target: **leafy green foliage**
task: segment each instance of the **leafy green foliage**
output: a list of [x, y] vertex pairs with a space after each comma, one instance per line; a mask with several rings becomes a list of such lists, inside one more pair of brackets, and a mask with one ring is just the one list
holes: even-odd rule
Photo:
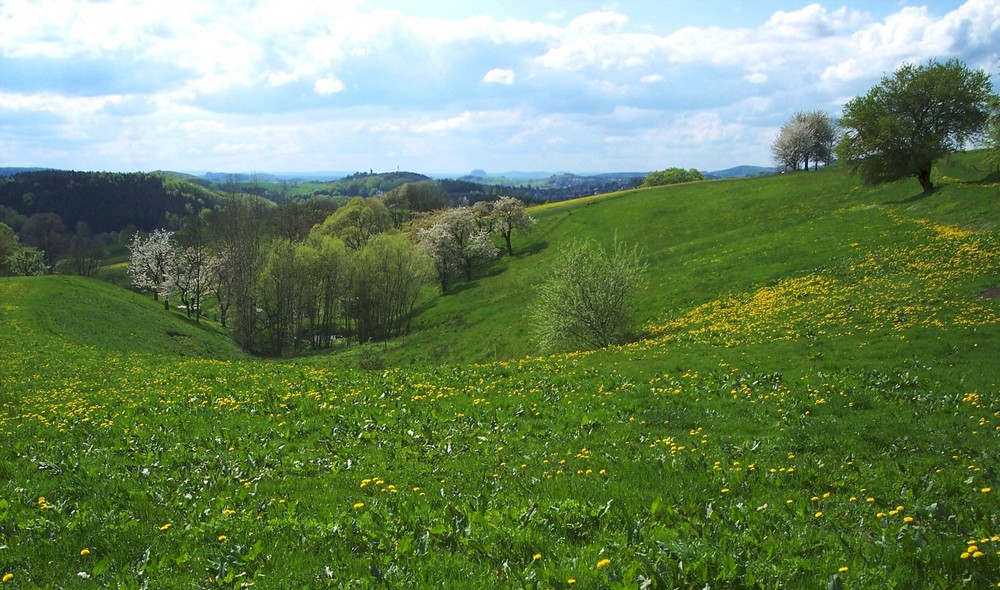
[[541, 348], [547, 351], [586, 348], [593, 349], [626, 342], [634, 336], [635, 299], [646, 266], [641, 260], [638, 245], [630, 248], [616, 241], [609, 252], [592, 240], [591, 242], [571, 242], [556, 260], [546, 280], [539, 289], [537, 302], [533, 308], [531, 316]]
[[992, 95], [989, 75], [983, 70], [971, 70], [956, 59], [942, 63], [932, 61], [923, 66], [904, 65], [863, 96], [852, 99], [845, 106], [841, 124], [846, 130], [837, 147], [837, 157], [869, 183], [880, 183], [916, 176], [925, 194], [932, 190], [931, 169], [935, 161], [960, 148], [982, 131], [988, 117], [987, 104]]
[[704, 180], [704, 175], [698, 170], [694, 168], [686, 170], [681, 168], [674, 167], [652, 172], [646, 176], [641, 185], [642, 188], [689, 182]]

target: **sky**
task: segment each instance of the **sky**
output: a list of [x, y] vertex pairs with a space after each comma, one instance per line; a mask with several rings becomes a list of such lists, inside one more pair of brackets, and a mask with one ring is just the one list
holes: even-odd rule
[[79, 170], [223, 172], [413, 171], [428, 174], [465, 174], [470, 171], [641, 172], [676, 167], [718, 170], [742, 164], [771, 165], [770, 143], [796, 111], [824, 110], [836, 118], [847, 100], [865, 92], [903, 64], [955, 58], [988, 72], [1000, 89], [1000, 0], [972, 0], [795, 2], [775, 0], [495, 0], [224, 0], [0, 0], [0, 166], [37, 166]]

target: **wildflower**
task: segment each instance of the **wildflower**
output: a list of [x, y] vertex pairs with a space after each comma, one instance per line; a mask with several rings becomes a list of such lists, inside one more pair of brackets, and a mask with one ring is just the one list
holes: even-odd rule
[[967, 559], [971, 556], [969, 552], [963, 552], [960, 557], [962, 558], [960, 559]]
[[535, 553], [533, 556], [533, 561], [536, 561], [541, 559], [542, 555], [539, 553]]
[[913, 522], [914, 520], [914, 518], [909, 516], [905, 516], [907, 517], [904, 517], [903, 522], [909, 524]]
[[974, 558], [979, 558], [984, 557], [985, 554], [984, 553], [980, 551], [977, 551], [971, 555]]
[[229, 516], [232, 515], [236, 514], [236, 511], [232, 509], [227, 509], [222, 510], [223, 515]]
[[985, 487], [981, 489], [981, 493], [987, 493], [991, 492], [991, 488], [989, 487]]
[[610, 564], [611, 560], [607, 558], [606, 558], [597, 562], [596, 566], [598, 569], [603, 568]]
[[220, 542], [224, 542], [226, 541], [228, 537], [225, 535], [219, 535], [218, 537], [218, 541]]
[[164, 531], [168, 530], [172, 526], [170, 523], [166, 523], [159, 528], [160, 531]]
[[721, 491], [721, 493], [725, 494], [729, 492], [730, 491], [729, 488], [722, 488]]
[[90, 555], [90, 551], [89, 548], [84, 548], [80, 551], [80, 555], [83, 556], [85, 556]]
[[567, 584], [570, 585], [577, 583], [575, 578], [570, 578], [567, 580]]
[[840, 573], [844, 573], [848, 571], [850, 569], [846, 566], [841, 566], [838, 571]]
[[2, 582], [4, 583], [8, 582], [14, 578], [14, 575], [11, 573], [7, 573], [2, 577]]
[[814, 516], [815, 516], [817, 519], [822, 517], [823, 516], [823, 512], [821, 511], [817, 511]]
[[358, 502], [353, 505], [354, 510], [355, 509], [360, 509], [364, 507], [366, 505], [362, 502]]

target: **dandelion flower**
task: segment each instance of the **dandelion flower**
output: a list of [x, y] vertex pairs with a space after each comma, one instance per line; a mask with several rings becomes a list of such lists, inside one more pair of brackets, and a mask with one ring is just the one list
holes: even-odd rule
[[823, 512], [821, 511], [817, 511], [814, 516], [815, 516], [817, 519], [822, 517], [823, 516]]
[[15, 576], [11, 573], [7, 573], [2, 577], [2, 582], [5, 583], [11, 581], [14, 577]]
[[567, 584], [570, 585], [577, 583], [575, 578], [570, 578], [567, 580]]
[[848, 571], [850, 569], [846, 566], [841, 566], [838, 571], [840, 573], [844, 573]]
[[170, 523], [166, 523], [159, 528], [160, 531], [164, 531], [168, 530], [172, 526]]
[[80, 551], [80, 555], [83, 556], [85, 556], [90, 555], [90, 551], [89, 548], [84, 548]]
[[533, 561], [536, 561], [541, 559], [542, 557], [543, 556], [539, 553], [537, 553], [533, 555]]
[[905, 516], [907, 517], [904, 517], [903, 522], [909, 524], [913, 522], [914, 520], [914, 518], [909, 516]]
[[354, 510], [355, 509], [360, 509], [364, 507], [366, 505], [362, 502], [358, 502], [353, 505]]
[[985, 487], [981, 489], [981, 493], [987, 493], [991, 492], [991, 488], [989, 487]]
[[225, 535], [219, 535], [218, 537], [218, 541], [220, 542], [224, 542], [226, 541], [228, 537]]
[[610, 564], [611, 560], [607, 558], [606, 558], [597, 562], [596, 566], [598, 569], [603, 568]]

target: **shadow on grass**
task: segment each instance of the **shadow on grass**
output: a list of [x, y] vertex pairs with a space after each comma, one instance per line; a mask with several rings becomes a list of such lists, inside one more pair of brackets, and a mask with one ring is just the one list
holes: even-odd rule
[[938, 192], [939, 188], [935, 186], [930, 192], [922, 192], [907, 198], [883, 202], [883, 205], [904, 205], [920, 201], [930, 197]]

